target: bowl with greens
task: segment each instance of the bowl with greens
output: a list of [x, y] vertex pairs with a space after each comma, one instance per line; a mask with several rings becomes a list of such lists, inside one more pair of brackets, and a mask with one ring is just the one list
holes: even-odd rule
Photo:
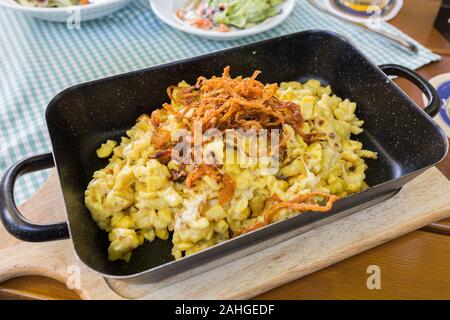
[[126, 6], [131, 0], [0, 0], [0, 7], [1, 7], [30, 16], [39, 19], [57, 22], [63, 22], [76, 24], [78, 22], [82, 22], [103, 17], [112, 13]]
[[158, 18], [170, 26], [184, 32], [207, 38], [219, 40], [227, 40], [239, 38], [263, 32], [273, 28], [283, 22], [291, 13], [295, 4], [295, 0], [150, 0], [151, 7]]

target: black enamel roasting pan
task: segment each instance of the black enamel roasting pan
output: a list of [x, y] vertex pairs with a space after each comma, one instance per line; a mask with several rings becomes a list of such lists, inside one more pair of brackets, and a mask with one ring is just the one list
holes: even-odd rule
[[[432, 119], [439, 109], [439, 98], [432, 86], [413, 71], [397, 65], [375, 66], [347, 40], [333, 33], [321, 31], [306, 31], [256, 43], [87, 83], [64, 90], [51, 101], [46, 110], [46, 118], [54, 153], [35, 156], [16, 163], [5, 173], [1, 185], [1, 218], [7, 230], [17, 238], [27, 241], [50, 241], [71, 237], [76, 255], [89, 267], [107, 277], [141, 282], [152, 281], [193, 269], [198, 269], [207, 262], [221, 263], [249, 253], [286, 238], [360, 210], [390, 197], [406, 183], [428, 168], [438, 163], [447, 154], [448, 142], [445, 135]], [[293, 80], [303, 81], [314, 78], [331, 85], [334, 93], [341, 97], [347, 97], [358, 104], [357, 116], [365, 121], [364, 133], [357, 137], [367, 149], [378, 151], [379, 160], [368, 160], [367, 180], [370, 189], [339, 201], [329, 214], [308, 212], [233, 239], [177, 261], [171, 257], [171, 241], [148, 242], [134, 251], [130, 263], [107, 261], [108, 235], [96, 226], [84, 204], [84, 191], [94, 171], [104, 166], [107, 162], [96, 158], [95, 149], [107, 138], [117, 138], [135, 123], [136, 118], [167, 101], [166, 87], [183, 80], [193, 83], [199, 75], [208, 76], [221, 74], [223, 67], [230, 65], [233, 74], [250, 75], [256, 68], [262, 71], [259, 80], [269, 83]], [[36, 225], [25, 220], [17, 209], [13, 197], [14, 182], [21, 174], [53, 167], [57, 167], [67, 212], [67, 222], [50, 225]], [[429, 104], [423, 111], [389, 79], [388, 75], [404, 77], [416, 84], [428, 98]]]

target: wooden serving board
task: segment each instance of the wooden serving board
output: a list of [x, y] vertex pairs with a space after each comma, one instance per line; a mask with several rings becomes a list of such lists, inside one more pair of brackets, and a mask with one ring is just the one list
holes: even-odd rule
[[[249, 298], [283, 284], [289, 282], [431, 223], [450, 216], [450, 182], [435, 168], [431, 168], [403, 187], [401, 191], [389, 200], [355, 214], [315, 229], [245, 257], [191, 276], [181, 275], [155, 283], [145, 284], [131, 284], [117, 280], [107, 280], [87, 268], [75, 257], [70, 240], [42, 243], [27, 243], [14, 239], [0, 226], [0, 281], [24, 275], [42, 275], [75, 285], [74, 274], [80, 272], [80, 286], [76, 290], [83, 299], [242, 299]], [[38, 193], [27, 202], [21, 206], [21, 212], [32, 221], [45, 223], [64, 220], [64, 206], [56, 172], [54, 170], [49, 179]]]

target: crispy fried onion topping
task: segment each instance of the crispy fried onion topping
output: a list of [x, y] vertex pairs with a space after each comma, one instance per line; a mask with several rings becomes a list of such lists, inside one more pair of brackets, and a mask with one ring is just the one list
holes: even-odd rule
[[[230, 77], [230, 67], [226, 66], [221, 77], [214, 76], [210, 78], [199, 77], [195, 85], [187, 86], [170, 86], [167, 92], [173, 104], [163, 104], [165, 112], [172, 114], [194, 133], [194, 123], [201, 123], [203, 132], [209, 129], [218, 129], [223, 132], [230, 129], [256, 129], [281, 129], [284, 123], [292, 126], [297, 134], [301, 136], [307, 144], [326, 139], [325, 133], [318, 132], [307, 134], [302, 131], [304, 120], [301, 113], [301, 107], [293, 102], [280, 100], [275, 96], [278, 89], [278, 84], [264, 84], [256, 79], [261, 72], [256, 70], [252, 76], [245, 78], [241, 76], [234, 78]], [[263, 220], [251, 226], [240, 229], [234, 232], [233, 237], [258, 229], [271, 223], [275, 214], [281, 209], [289, 209], [299, 213], [308, 211], [325, 212], [330, 210], [339, 197], [322, 192], [311, 192], [300, 196], [288, 201], [283, 201], [276, 196], [272, 196], [267, 202], [262, 213]], [[233, 197], [235, 192], [235, 183], [232, 177], [223, 171], [219, 165], [202, 164], [197, 165], [190, 173], [185, 171], [185, 166], [180, 172], [171, 172], [172, 180], [179, 182], [184, 181], [188, 188], [192, 188], [202, 176], [207, 175], [223, 185], [218, 196], [220, 205], [227, 205]], [[160, 126], [164, 119], [163, 110], [155, 110], [150, 117], [146, 116], [140, 117], [141, 121], [149, 121], [154, 127], [152, 142], [158, 150], [152, 157], [165, 164], [169, 161], [172, 148], [170, 144], [170, 132]], [[284, 131], [280, 130], [280, 142], [278, 147], [282, 155], [286, 150], [286, 142], [289, 137]]]
[[212, 178], [223, 185], [222, 189], [219, 191], [218, 200], [221, 205], [225, 205], [229, 203], [233, 197], [235, 190], [235, 185], [234, 181], [232, 177], [226, 173], [221, 173], [218, 166], [209, 165], [203, 164], [199, 164], [192, 172], [187, 175], [185, 182], [190, 189], [195, 183], [198, 180], [203, 176], [206, 175]]
[[[266, 205], [266, 207], [262, 213], [264, 219], [262, 222], [258, 222], [251, 226], [237, 230], [233, 235], [235, 237], [263, 227], [271, 223], [275, 213], [282, 209], [289, 209], [299, 213], [309, 211], [322, 212], [326, 212], [330, 210], [335, 202], [340, 199], [338, 196], [322, 192], [312, 192], [300, 195], [289, 201], [282, 201], [276, 196], [271, 198], [271, 203]], [[318, 196], [326, 200], [325, 205], [321, 205], [314, 201]]]
[[[203, 131], [213, 128], [221, 130], [232, 129], [269, 129], [280, 128], [284, 124], [289, 124], [304, 138], [307, 143], [323, 139], [325, 135], [317, 134], [306, 134], [302, 132], [303, 119], [300, 106], [292, 102], [279, 100], [275, 95], [278, 89], [278, 84], [264, 84], [255, 79], [261, 72], [256, 70], [251, 77], [244, 78], [240, 76], [233, 79], [230, 75], [230, 67], [226, 66], [221, 77], [214, 76], [209, 79], [200, 76], [195, 85], [182, 88], [175, 86], [169, 87], [167, 92], [172, 102], [185, 107], [180, 111], [176, 111], [168, 105], [164, 106], [166, 110], [178, 117], [184, 117], [188, 119], [192, 129], [194, 121], [201, 122]], [[175, 89], [178, 89], [175, 95]]]

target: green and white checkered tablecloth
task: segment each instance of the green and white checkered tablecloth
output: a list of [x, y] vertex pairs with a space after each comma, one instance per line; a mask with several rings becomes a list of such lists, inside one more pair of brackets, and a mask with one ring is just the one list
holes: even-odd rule
[[[199, 38], [182, 33], [169, 27], [158, 20], [152, 12], [147, 0], [133, 0], [129, 6], [119, 12], [99, 20], [82, 23], [80, 30], [67, 28], [65, 24], [46, 22], [26, 17], [12, 11], [0, 9], [0, 176], [7, 167], [23, 157], [51, 151], [49, 139], [44, 117], [44, 111], [50, 99], [66, 87], [90, 80], [121, 73], [264, 39], [308, 29], [326, 29], [341, 33], [349, 39], [377, 64], [390, 63], [398, 63], [414, 69], [440, 58], [417, 43], [420, 49], [419, 54], [415, 55], [408, 52], [379, 37], [320, 13], [303, 0], [298, 0], [292, 15], [282, 24], [274, 29], [262, 34], [228, 42], [218, 42]], [[21, 177], [16, 192], [16, 199], [20, 202], [32, 195], [48, 175], [47, 171]], [[383, 28], [406, 38], [407, 36], [388, 24], [384, 24]]]

